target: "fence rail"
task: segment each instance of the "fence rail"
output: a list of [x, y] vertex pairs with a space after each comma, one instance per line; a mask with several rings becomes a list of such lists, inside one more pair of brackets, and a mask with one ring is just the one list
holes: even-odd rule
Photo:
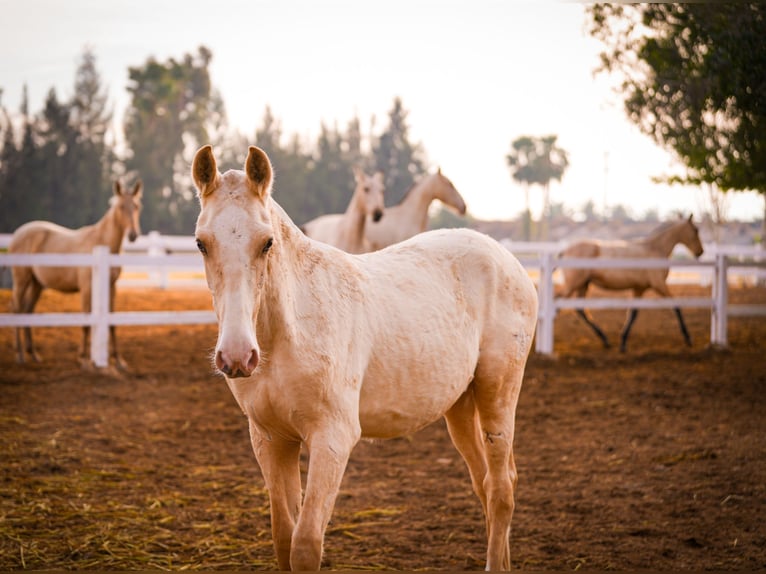
[[[558, 259], [560, 244], [522, 244], [505, 242], [506, 246], [517, 255], [530, 273], [538, 275], [539, 309], [535, 351], [542, 354], [553, 354], [554, 321], [558, 310], [587, 307], [593, 309], [649, 309], [681, 307], [711, 308], [711, 343], [723, 346], [727, 344], [727, 322], [729, 316], [766, 316], [766, 305], [729, 305], [728, 300], [729, 277], [732, 270], [748, 269], [762, 276], [766, 267], [762, 250], [737, 247], [708, 247], [707, 251], [714, 253], [714, 257], [706, 260], [660, 259], [599, 260], [574, 258]], [[160, 274], [159, 286], [168, 287], [168, 271], [187, 268], [202, 276], [202, 261], [198, 253], [182, 253], [196, 249], [193, 238], [176, 236], [170, 240], [146, 239], [133, 245], [149, 252], [142, 254], [130, 253], [110, 254], [106, 247], [96, 247], [92, 254], [16, 254], [0, 253], [0, 268], [21, 265], [68, 266], [91, 267], [91, 313], [56, 313], [22, 314], [0, 313], [0, 327], [39, 326], [91, 326], [91, 358], [96, 366], [105, 367], [108, 363], [108, 326], [117, 325], [206, 324], [216, 322], [213, 311], [155, 311], [109, 312], [109, 271], [111, 267], [144, 268], [151, 274]], [[554, 272], [558, 269], [577, 268], [686, 268], [706, 271], [711, 279], [712, 297], [653, 299], [606, 298], [558, 299], [554, 293]], [[0, 248], [4, 237], [0, 236]]]

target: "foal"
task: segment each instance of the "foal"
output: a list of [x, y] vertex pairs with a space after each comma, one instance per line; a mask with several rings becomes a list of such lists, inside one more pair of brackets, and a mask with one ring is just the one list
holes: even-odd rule
[[[361, 437], [386, 438], [407, 435], [444, 416], [453, 441], [469, 468], [472, 484], [484, 510], [488, 533], [487, 570], [510, 569], [509, 541], [516, 477], [513, 449], [515, 413], [537, 317], [537, 292], [517, 259], [490, 237], [467, 229], [430, 231], [378, 252], [356, 256], [304, 236], [271, 196], [272, 168], [266, 153], [251, 146], [243, 171], [219, 173], [210, 145], [198, 150], [191, 169], [201, 203], [196, 236], [218, 320], [214, 362], [249, 421], [252, 445], [269, 492], [273, 541], [280, 570], [317, 570], [320, 566], [324, 536], [351, 451]], [[309, 451], [308, 475], [302, 491], [299, 458], [302, 443]]]
[[[116, 181], [109, 209], [97, 223], [74, 230], [46, 221], [34, 221], [24, 224], [14, 232], [9, 247], [9, 253], [91, 253], [95, 245], [106, 245], [112, 254], [121, 252], [123, 239], [126, 235], [132, 243], [140, 234], [140, 219], [142, 183], [138, 181], [131, 192], [124, 191], [120, 182]], [[31, 265], [13, 267], [12, 311], [16, 313], [32, 313], [44, 287], [64, 292], [80, 292], [83, 312], [88, 313], [91, 309], [91, 267], [56, 267]], [[23, 327], [26, 340], [26, 352], [34, 362], [39, 362], [40, 358], [34, 348], [31, 327]], [[126, 367], [118, 352], [114, 325], [110, 325], [111, 355], [120, 369]], [[88, 364], [90, 326], [84, 326], [80, 358], [83, 365]], [[110, 271], [110, 312], [114, 308], [115, 283], [122, 269], [114, 266]], [[22, 328], [16, 328], [16, 346], [18, 362], [23, 363], [25, 358], [22, 342]]]
[[329, 214], [318, 217], [304, 224], [301, 228], [307, 236], [331, 245], [350, 253], [363, 253], [371, 250], [369, 243], [365, 237], [366, 220], [368, 216], [375, 222], [380, 221], [384, 213], [384, 187], [383, 176], [382, 172], [376, 172], [373, 176], [369, 176], [356, 166], [354, 172], [356, 185], [355, 190], [346, 210], [343, 214]]
[[438, 200], [454, 209], [457, 213], [464, 215], [466, 211], [466, 205], [462, 197], [449, 179], [443, 175], [440, 168], [436, 173], [427, 175], [418, 181], [405, 195], [399, 203], [385, 209], [386, 217], [376, 222], [369, 216], [365, 229], [365, 236], [372, 250], [378, 250], [411, 237], [427, 230], [429, 207], [434, 200]]
[[[647, 237], [631, 241], [611, 241], [585, 240], [573, 244], [560, 253], [560, 257], [587, 258], [621, 258], [625, 257], [648, 258], [668, 258], [677, 244], [682, 243], [698, 258], [703, 252], [698, 231], [690, 214], [689, 218], [663, 224]], [[669, 272], [669, 268], [621, 269], [589, 269], [563, 268], [564, 286], [558, 295], [565, 298], [575, 295], [579, 298], [584, 297], [590, 284], [612, 290], [632, 290], [635, 297], [640, 297], [649, 289], [653, 289], [662, 297], [671, 297], [666, 281]], [[601, 340], [605, 348], [610, 347], [607, 337], [584, 309], [578, 309], [577, 313], [592, 329]], [[621, 334], [620, 351], [625, 351], [629, 333], [638, 313], [638, 309], [631, 309]], [[691, 341], [680, 308], [674, 308], [682, 335], [687, 346], [691, 346]]]

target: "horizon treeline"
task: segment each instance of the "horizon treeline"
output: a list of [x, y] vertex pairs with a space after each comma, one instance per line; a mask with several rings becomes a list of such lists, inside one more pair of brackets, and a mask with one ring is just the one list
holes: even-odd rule
[[344, 127], [322, 123], [316, 141], [304, 141], [295, 134], [285, 134], [266, 102], [261, 123], [252, 134], [243, 134], [228, 125], [224, 101], [210, 81], [209, 68], [213, 53], [202, 45], [195, 53], [161, 62], [153, 58], [127, 70], [129, 101], [122, 126], [114, 126], [112, 106], [98, 70], [95, 53], [86, 47], [76, 70], [72, 96], [64, 101], [51, 86], [41, 111], [30, 111], [26, 86], [18, 113], [13, 114], [0, 102], [0, 233], [9, 233], [28, 220], [43, 219], [73, 228], [93, 223], [106, 212], [116, 178], [128, 186], [140, 178], [144, 185], [141, 225], [144, 232], [155, 230], [168, 234], [188, 234], [193, 231], [199, 207], [188, 170], [195, 150], [209, 142], [215, 147], [220, 170], [242, 167], [248, 145], [254, 143], [266, 151], [276, 168], [279, 203], [298, 225], [325, 213], [344, 212], [354, 188], [353, 168], [358, 165], [370, 173], [379, 169], [385, 176], [387, 206], [395, 204], [428, 169], [424, 146], [410, 141], [407, 112], [401, 99], [394, 97], [384, 128], [377, 133], [363, 131], [361, 118], [355, 117]]

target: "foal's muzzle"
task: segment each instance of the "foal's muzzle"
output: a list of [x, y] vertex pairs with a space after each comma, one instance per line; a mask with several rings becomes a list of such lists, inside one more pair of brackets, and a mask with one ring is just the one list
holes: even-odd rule
[[374, 222], [378, 222], [383, 216], [383, 211], [379, 209], [378, 209], [373, 212], [373, 216], [372, 217]]

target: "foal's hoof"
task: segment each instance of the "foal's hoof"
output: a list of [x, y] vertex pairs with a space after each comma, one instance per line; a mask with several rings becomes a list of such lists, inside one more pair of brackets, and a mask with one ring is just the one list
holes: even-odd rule
[[118, 372], [125, 373], [129, 373], [130, 369], [127, 363], [120, 357], [114, 357], [114, 365]]

